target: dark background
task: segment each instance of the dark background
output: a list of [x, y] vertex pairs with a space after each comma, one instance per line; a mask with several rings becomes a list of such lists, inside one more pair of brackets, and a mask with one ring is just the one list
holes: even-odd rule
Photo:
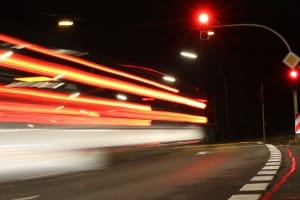
[[[199, 40], [199, 28], [195, 22], [197, 12], [203, 9], [208, 10], [212, 17], [210, 25], [242, 23], [253, 23], [265, 25], [279, 32], [288, 41], [294, 53], [298, 54], [300, 46], [298, 22], [300, 13], [299, 8], [300, 4], [293, 0], [275, 1], [233, 0], [199, 1], [195, 0], [112, 1], [12, 1], [2, 4], [0, 13], [2, 24], [0, 31], [14, 36], [51, 47], [69, 48], [86, 51], [92, 56], [100, 61], [131, 64], [148, 67], [168, 73], [189, 84], [200, 88], [201, 92], [207, 96], [209, 103], [210, 124], [216, 128], [218, 140], [261, 138], [262, 134], [260, 85], [264, 85], [265, 112], [267, 137], [278, 135], [293, 134], [294, 124], [292, 94], [292, 87], [287, 75], [288, 68], [284, 65], [282, 61], [288, 51], [282, 41], [272, 33], [262, 29], [250, 27], [242, 27], [215, 29], [215, 36], [207, 40]], [[67, 29], [59, 28], [56, 24], [60, 17], [69, 17], [75, 20], [74, 27]], [[180, 50], [189, 50], [197, 53], [199, 57], [195, 60], [189, 60], [180, 56]], [[226, 90], [228, 94], [228, 120], [226, 124]]]

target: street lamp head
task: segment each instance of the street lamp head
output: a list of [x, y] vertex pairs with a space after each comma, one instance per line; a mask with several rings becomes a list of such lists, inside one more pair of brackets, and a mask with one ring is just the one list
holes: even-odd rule
[[58, 21], [58, 26], [63, 27], [68, 27], [73, 26], [74, 22], [71, 20], [67, 19], [63, 19]]
[[198, 57], [197, 54], [191, 52], [181, 51], [180, 54], [181, 56], [192, 59], [196, 59]]

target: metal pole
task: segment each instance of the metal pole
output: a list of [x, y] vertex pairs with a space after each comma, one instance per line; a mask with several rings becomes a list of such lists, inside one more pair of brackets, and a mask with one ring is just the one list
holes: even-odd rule
[[263, 83], [262, 81], [260, 86], [261, 98], [261, 106], [262, 122], [262, 130], [263, 140], [267, 139], [266, 138], [265, 129], [265, 115], [264, 100], [264, 88]]
[[218, 25], [212, 26], [210, 27], [218, 28], [235, 27], [255, 27], [264, 29], [269, 31], [276, 35], [285, 45], [287, 48], [289, 52], [293, 52], [292, 51], [290, 46], [284, 37], [279, 33], [275, 30], [267, 26], [259, 24], [246, 24], [248, 23], [244, 24], [244, 23], [242, 24], [232, 24]]
[[293, 103], [294, 111], [295, 117], [298, 112], [298, 107], [297, 92], [297, 88], [295, 88], [297, 87], [293, 88]]
[[[294, 116], [294, 120], [296, 120], [296, 115], [298, 112], [298, 100], [297, 89], [295, 86], [293, 89], [293, 100]], [[294, 136], [294, 140], [297, 141], [296, 125], [296, 121], [295, 123], [294, 134], [295, 132]]]
[[228, 92], [228, 84], [225, 72], [224, 73], [223, 69], [221, 69], [222, 74], [224, 83], [224, 87], [225, 99], [225, 128], [228, 132], [229, 124], [229, 107]]

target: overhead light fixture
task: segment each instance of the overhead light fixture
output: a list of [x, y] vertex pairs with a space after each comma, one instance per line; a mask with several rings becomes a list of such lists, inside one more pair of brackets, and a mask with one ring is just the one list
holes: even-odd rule
[[184, 57], [195, 59], [197, 58], [197, 55], [195, 53], [183, 51], [179, 53], [181, 54], [180, 55]]
[[61, 19], [58, 23], [58, 25], [62, 27], [66, 27], [73, 26], [74, 22], [72, 20], [64, 19], [62, 21]]

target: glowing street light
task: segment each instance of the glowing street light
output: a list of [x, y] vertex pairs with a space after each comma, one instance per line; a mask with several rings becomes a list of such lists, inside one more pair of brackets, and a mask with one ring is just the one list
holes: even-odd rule
[[59, 26], [64, 27], [68, 27], [73, 26], [74, 22], [72, 20], [64, 19], [62, 21], [61, 19], [58, 23]]
[[180, 54], [181, 56], [192, 59], [196, 59], [198, 57], [195, 53], [183, 51], [181, 51]]

